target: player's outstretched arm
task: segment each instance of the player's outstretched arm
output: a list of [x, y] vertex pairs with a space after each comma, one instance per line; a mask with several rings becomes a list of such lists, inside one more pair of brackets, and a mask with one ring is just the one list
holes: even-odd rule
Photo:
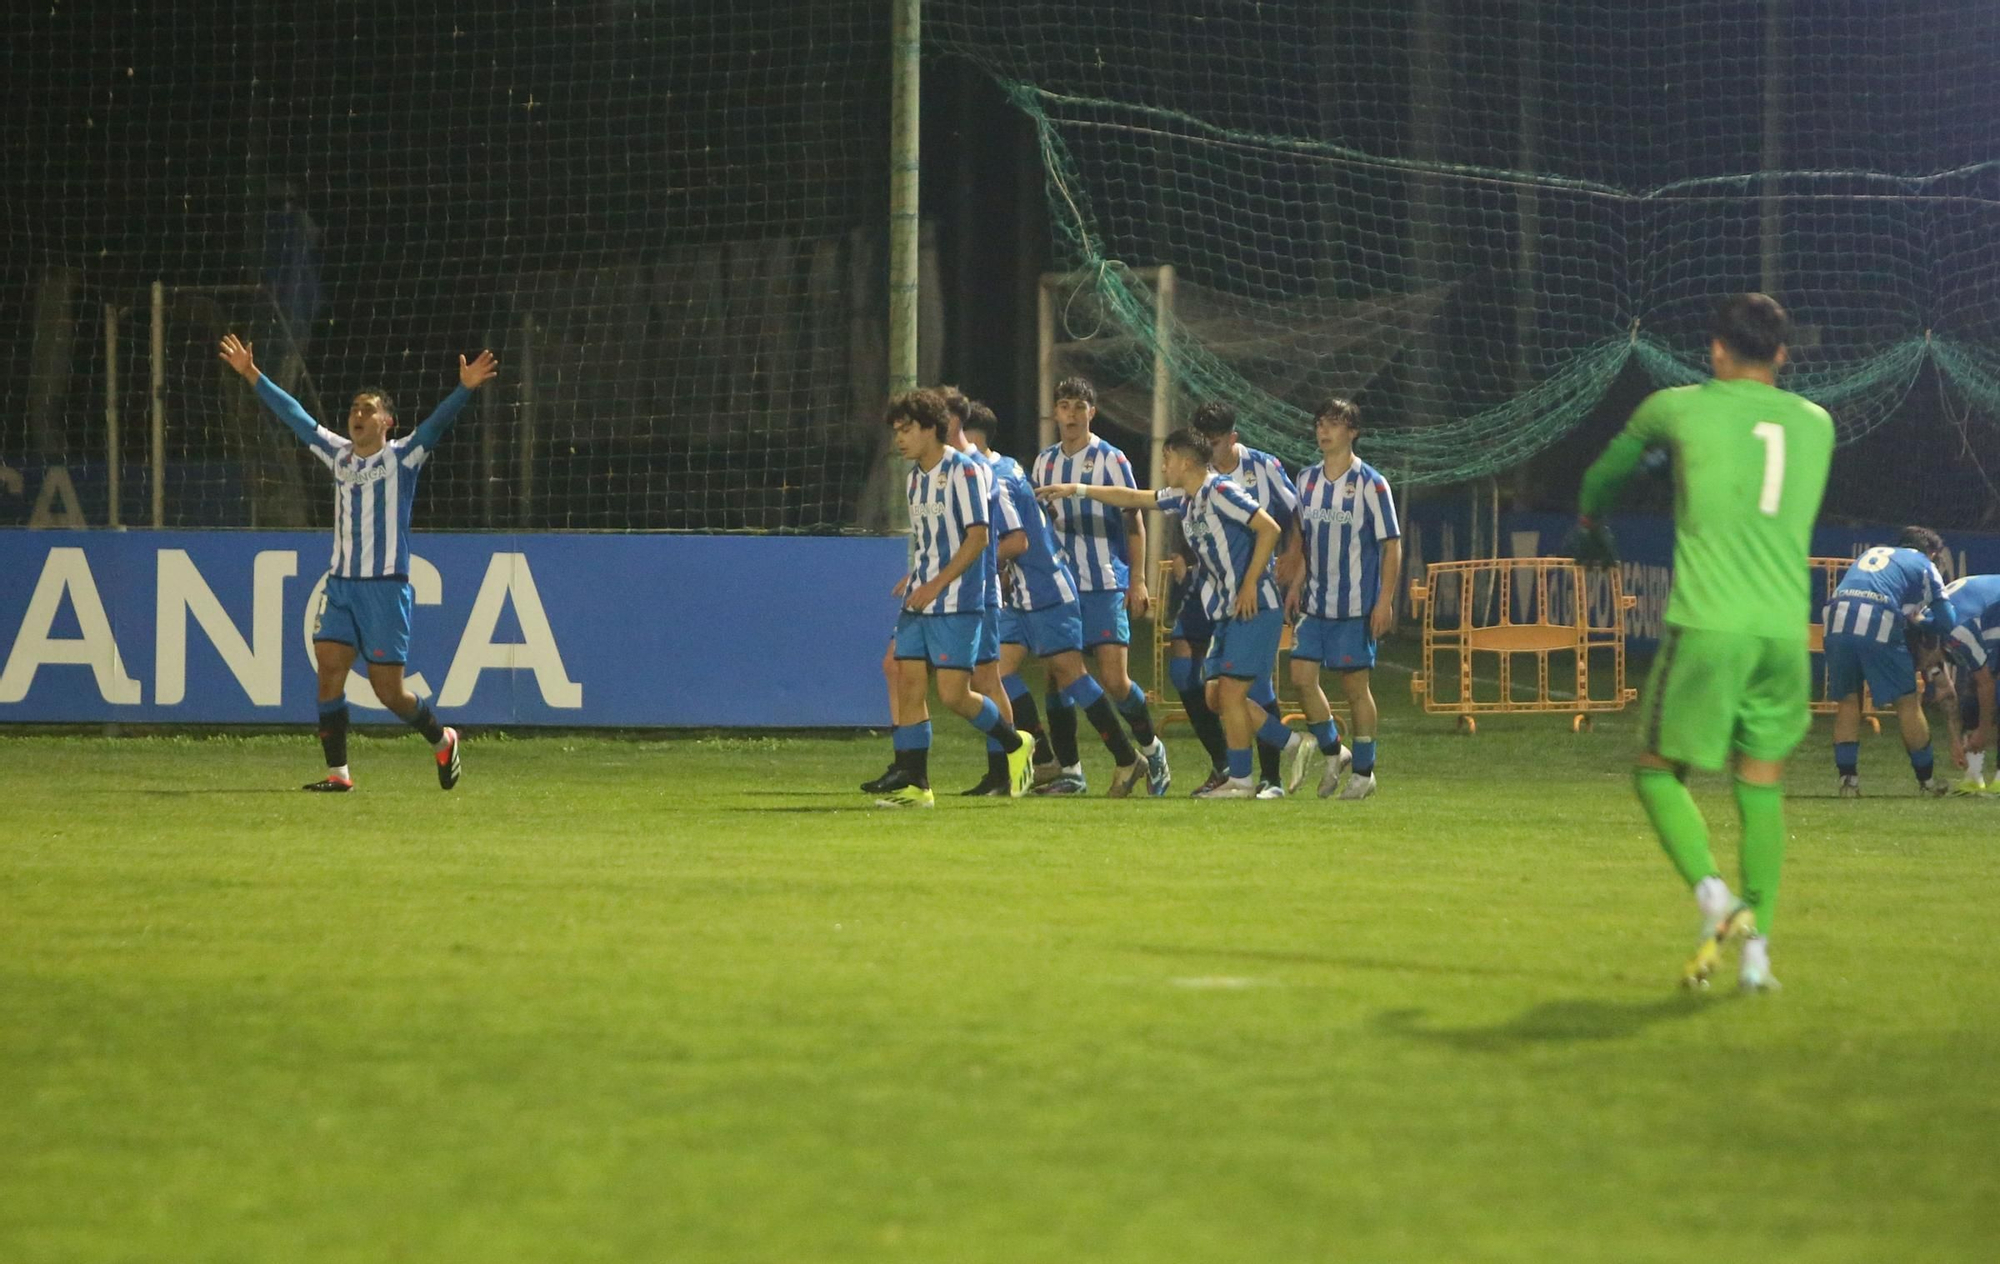
[[219, 358], [251, 385], [266, 408], [289, 428], [303, 443], [329, 453], [342, 445], [339, 437], [319, 426], [297, 401], [269, 378], [261, 374], [254, 361], [253, 346], [230, 332], [220, 341]]
[[1037, 498], [1047, 503], [1081, 494], [1100, 502], [1127, 509], [1146, 509], [1156, 506], [1155, 494], [1150, 490], [1112, 486], [1084, 485], [1073, 483], [1055, 483], [1036, 488]]
[[469, 364], [463, 355], [459, 357], [459, 386], [416, 429], [409, 442], [410, 446], [430, 451], [448, 432], [474, 392], [497, 375], [499, 363], [490, 350], [484, 350]]

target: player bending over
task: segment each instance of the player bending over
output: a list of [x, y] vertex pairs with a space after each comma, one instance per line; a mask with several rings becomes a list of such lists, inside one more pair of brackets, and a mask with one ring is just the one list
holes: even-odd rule
[[1949, 634], [1955, 622], [1952, 603], [1934, 561], [1944, 550], [1943, 540], [1933, 531], [1914, 526], [1903, 529], [1896, 546], [1866, 549], [1840, 580], [1824, 607], [1824, 648], [1829, 698], [1837, 703], [1833, 728], [1834, 752], [1840, 798], [1859, 797], [1858, 762], [1863, 680], [1874, 703], [1894, 708], [1920, 794], [1941, 795], [1948, 791], [1943, 781], [1934, 777], [1934, 757], [1914, 661], [1904, 633], [1912, 627], [1937, 637]]
[[[1285, 544], [1293, 535], [1299, 493], [1277, 457], [1240, 444], [1233, 406], [1212, 400], [1197, 407], [1189, 422], [1210, 446], [1209, 466], [1251, 495], [1261, 509], [1277, 522], [1284, 534], [1279, 547], [1278, 575], [1281, 586], [1286, 581]], [[1299, 787], [1310, 748], [1304, 735], [1291, 731], [1282, 720], [1273, 677], [1275, 661], [1252, 684], [1247, 697], [1264, 711], [1265, 720], [1255, 739], [1260, 771], [1257, 798], [1266, 800], [1279, 799]], [[1191, 653], [1198, 640], [1205, 648], [1213, 631], [1205, 616], [1199, 577], [1184, 600], [1176, 621], [1170, 666], [1177, 689], [1186, 674], [1201, 692], [1200, 706], [1212, 717], [1218, 705], [1220, 682], [1201, 680], [1200, 661]], [[1188, 717], [1199, 735], [1204, 724], [1192, 706]], [[1184, 704], [1193, 690], [1183, 691]]]
[[2000, 575], [1978, 575], [1961, 578], [1946, 587], [1945, 593], [1954, 608], [1955, 623], [1943, 644], [1953, 665], [1958, 669], [1957, 706], [1946, 708], [1947, 721], [1955, 762], [1961, 760], [1967, 774], [1956, 789], [1965, 794], [1987, 791], [1987, 758], [1996, 748], [1996, 675], [2000, 672]]
[[[1333, 395], [1319, 407], [1314, 435], [1324, 460], [1302, 472], [1299, 482], [1299, 530], [1292, 547], [1303, 563], [1287, 597], [1287, 612], [1300, 615], [1290, 672], [1320, 751], [1327, 757], [1317, 791], [1321, 798], [1364, 799], [1374, 793], [1378, 712], [1369, 682], [1378, 640], [1393, 627], [1395, 590], [1402, 564], [1400, 533], [1393, 499], [1386, 479], [1352, 452], [1359, 429], [1359, 408], [1347, 398]], [[1342, 747], [1320, 679], [1323, 671], [1339, 671], [1352, 719], [1352, 752]], [[1304, 779], [1302, 771], [1287, 770], [1289, 783]], [[1341, 787], [1342, 774], [1351, 764], [1352, 774]]]
[[[1140, 511], [1122, 512], [1091, 501], [1066, 499], [1049, 505], [1049, 518], [1078, 588], [1084, 624], [1084, 644], [1096, 666], [1096, 677], [1131, 731], [1134, 744], [1150, 763], [1164, 754], [1148, 709], [1146, 694], [1129, 676], [1130, 617], [1148, 614], [1150, 599], [1142, 567], [1146, 551], [1146, 525]], [[1082, 377], [1069, 377], [1056, 386], [1054, 406], [1059, 442], [1043, 450], [1035, 460], [1031, 479], [1037, 487], [1059, 482], [1135, 489], [1136, 480], [1126, 455], [1090, 430], [1096, 414], [1094, 386]], [[1058, 750], [1074, 749], [1075, 709], [1053, 687], [1045, 695], [1050, 730]], [[1081, 763], [1064, 767], [1062, 775], [1082, 780]]]
[[[1641, 713], [1643, 745], [1633, 777], [1637, 794], [1672, 864], [1693, 890], [1704, 922], [1695, 952], [1683, 970], [1684, 986], [1705, 987], [1725, 944], [1743, 938], [1739, 985], [1746, 990], [1775, 989], [1768, 948], [1784, 852], [1783, 762], [1809, 729], [1809, 548], [1832, 457], [1833, 426], [1824, 408], [1775, 387], [1790, 325], [1783, 307], [1764, 294], [1739, 294], [1718, 307], [1710, 342], [1711, 381], [1652, 393], [1583, 479], [1577, 557], [1590, 562], [1614, 563], [1608, 534], [1598, 523], [1650, 447], [1668, 447], [1677, 484], [1673, 585]], [[1718, 772], [1735, 756], [1735, 796], [1742, 824], [1740, 900], [1728, 890], [1711, 855], [1707, 826], [1684, 782], [1689, 768]]]
[[378, 700], [432, 744], [441, 788], [453, 789], [461, 775], [458, 733], [440, 724], [429, 705], [406, 690], [404, 676], [409, 649], [413, 598], [407, 575], [411, 510], [421, 468], [476, 390], [496, 375], [499, 362], [486, 350], [470, 363], [459, 357], [459, 386], [407, 438], [390, 440], [395, 423], [394, 405], [386, 391], [369, 388], [353, 396], [345, 438], [318, 425], [292, 397], [257, 370], [251, 346], [229, 333], [220, 342], [220, 358], [254, 387], [263, 404], [295, 433], [330, 471], [334, 484], [334, 551], [313, 638], [318, 678], [319, 733], [327, 767], [326, 777], [302, 788], [312, 792], [345, 792], [354, 788], [347, 750], [349, 711], [345, 695], [346, 679], [358, 655], [366, 660], [369, 680]]
[[1282, 531], [1242, 488], [1208, 467], [1209, 446], [1199, 433], [1184, 427], [1163, 441], [1163, 467], [1168, 486], [1156, 492], [1117, 486], [1052, 483], [1037, 491], [1042, 500], [1058, 502], [1078, 494], [1115, 507], [1137, 510], [1152, 505], [1181, 520], [1186, 537], [1199, 558], [1214, 632], [1205, 670], [1218, 683], [1219, 708], [1224, 727], [1229, 778], [1223, 785], [1197, 795], [1203, 798], [1255, 798], [1250, 744], [1267, 715], [1247, 697], [1255, 679], [1271, 668], [1284, 619], [1271, 564]]
[[893, 738], [896, 766], [880, 783], [876, 804], [886, 807], [933, 807], [927, 764], [932, 736], [926, 699], [933, 670], [940, 701], [1000, 745], [1008, 764], [1010, 796], [1023, 794], [1031, 777], [1033, 744], [1004, 719], [995, 700], [972, 689], [971, 676], [981, 648], [987, 591], [983, 565], [990, 533], [991, 476], [982, 463], [946, 446], [950, 423], [944, 398], [935, 390], [919, 390], [893, 396], [885, 413], [900, 455], [913, 462], [906, 486], [914, 551], [912, 571], [894, 587], [904, 606], [895, 631], [899, 689]]

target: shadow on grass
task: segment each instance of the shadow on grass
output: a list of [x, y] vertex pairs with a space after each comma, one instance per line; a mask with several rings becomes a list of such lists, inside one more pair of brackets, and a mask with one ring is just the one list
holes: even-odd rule
[[1540, 978], [1545, 974], [1538, 970], [1469, 964], [1439, 963], [1304, 952], [1216, 947], [1195, 947], [1140, 944], [1131, 946], [1132, 951], [1155, 956], [1210, 960], [1217, 959], [1260, 961], [1281, 964], [1315, 965], [1349, 969], [1445, 976]]
[[1479, 1027], [1445, 1028], [1424, 1026], [1426, 1011], [1419, 1009], [1388, 1010], [1377, 1016], [1374, 1026], [1387, 1034], [1428, 1042], [1470, 1052], [1503, 1052], [1534, 1045], [1609, 1041], [1633, 1036], [1660, 1022], [1684, 1020], [1712, 1012], [1734, 994], [1712, 998], [1695, 995], [1675, 994], [1647, 1001], [1625, 1002], [1584, 999], [1551, 1001], [1538, 1004], [1505, 1023]]
[[300, 794], [300, 790], [295, 787], [259, 786], [255, 787], [132, 788], [109, 787], [79, 788], [87, 792], [94, 789], [96, 793], [115, 795], [135, 795], [159, 797], [176, 797], [209, 795]]

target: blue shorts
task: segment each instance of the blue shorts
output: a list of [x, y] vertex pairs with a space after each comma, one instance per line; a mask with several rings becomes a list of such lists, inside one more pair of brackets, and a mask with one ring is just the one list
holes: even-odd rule
[[1126, 595], [1124, 591], [1082, 592], [1079, 597], [1085, 648], [1091, 648], [1104, 644], [1129, 645], [1130, 629], [1126, 606]]
[[1885, 706], [1914, 691], [1916, 684], [1914, 661], [1902, 636], [1898, 633], [1887, 643], [1871, 637], [1837, 633], [1824, 636], [1824, 648], [1829, 700], [1840, 701], [1856, 693], [1865, 679], [1869, 695], [1875, 704]]
[[1376, 663], [1376, 643], [1368, 616], [1334, 619], [1305, 615], [1298, 624], [1292, 659], [1316, 662], [1329, 670], [1352, 671], [1371, 669]]
[[905, 611], [899, 618], [895, 634], [895, 655], [900, 660], [921, 660], [939, 668], [969, 671], [976, 665], [983, 638], [984, 611], [976, 611], [942, 614], [920, 614]]
[[352, 579], [328, 576], [312, 639], [350, 645], [370, 664], [407, 665], [413, 610], [413, 591], [408, 581], [396, 579]]
[[1046, 659], [1065, 652], [1082, 650], [1083, 625], [1079, 602], [1071, 601], [1029, 612], [1005, 611], [1001, 616], [1001, 643], [1023, 645], [1036, 657]]
[[1183, 595], [1170, 636], [1171, 640], [1183, 640], [1194, 646], [1204, 645], [1212, 638], [1215, 625], [1208, 615], [1202, 598], [1200, 581], [1191, 576], [1183, 587]]
[[1283, 613], [1276, 609], [1262, 611], [1248, 620], [1231, 617], [1217, 622], [1205, 665], [1205, 673], [1211, 680], [1220, 677], [1254, 680], [1272, 672], [1284, 624]]
[[982, 612], [980, 640], [975, 653], [974, 664], [981, 665], [997, 661], [1001, 642], [999, 627], [1000, 611], [995, 607], [990, 605]]

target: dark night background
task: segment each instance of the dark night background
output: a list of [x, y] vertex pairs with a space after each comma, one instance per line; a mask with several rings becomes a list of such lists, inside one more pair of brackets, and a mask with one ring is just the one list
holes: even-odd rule
[[[123, 520], [145, 521], [147, 285], [168, 284], [169, 523], [311, 525], [324, 510], [298, 454], [211, 360], [225, 326], [255, 337], [261, 363], [326, 419], [362, 384], [385, 384], [411, 421], [451, 386], [456, 355], [492, 345], [508, 366], [425, 475], [425, 527], [833, 529], [860, 523], [881, 435], [889, 12], [883, 3], [328, 3], [254, 5], [47, 3], [7, 18], [8, 105], [0, 114], [0, 462], [24, 471], [71, 466], [91, 522], [103, 521], [104, 305], [121, 305]], [[1006, 89], [1026, 90], [1075, 166], [1103, 253], [1133, 264], [1174, 261], [1193, 291], [1268, 312], [1316, 311], [1436, 282], [1446, 296], [1433, 324], [1370, 359], [1358, 386], [1379, 428], [1402, 436], [1493, 407], [1634, 322], [1685, 359], [1699, 357], [1706, 302], [1759, 281], [1758, 171], [1766, 135], [1765, 5], [1157, 3], [976, 5], [926, 5], [923, 189], [931, 327], [925, 362], [996, 406], [1010, 451], [1034, 445], [1036, 276], [1073, 263], [1074, 240], [1054, 232], [1037, 129]], [[1936, 330], [1978, 350], [1994, 345], [1993, 55], [2000, 47], [1993, 7], [1963, 1], [1904, 18], [1874, 0], [1790, 6], [1782, 66], [1786, 195], [1779, 292], [1813, 334], [1799, 365], [1832, 381], [1882, 348]], [[1848, 434], [1827, 505], [1832, 516], [1994, 526], [1986, 400], [1925, 363], [1834, 405]], [[1633, 361], [1572, 431], [1499, 478], [1502, 498], [1529, 508], [1566, 506], [1579, 469], [1652, 382]], [[1290, 374], [1269, 365], [1267, 415], [1364, 370], [1330, 355]], [[1480, 175], [1524, 166], [1539, 173], [1536, 272], [1523, 272], [1520, 181]], [[1135, 445], [1138, 416], [1113, 408], [1106, 429]]]

